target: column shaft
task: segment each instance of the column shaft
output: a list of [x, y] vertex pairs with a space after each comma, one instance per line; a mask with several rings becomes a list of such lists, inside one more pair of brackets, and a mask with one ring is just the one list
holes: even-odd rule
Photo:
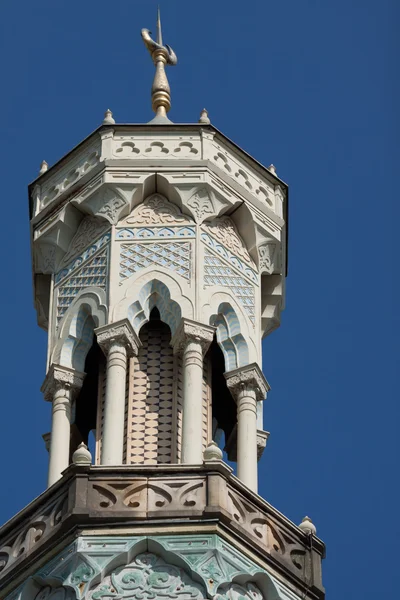
[[104, 426], [101, 451], [101, 464], [106, 465], [121, 465], [123, 461], [124, 429], [125, 409], [126, 378], [127, 362], [127, 353], [125, 345], [119, 341], [116, 340], [111, 342], [107, 357], [107, 373], [105, 399], [104, 420]]
[[49, 461], [48, 484], [49, 487], [61, 478], [61, 473], [69, 466], [70, 440], [70, 419], [71, 417], [70, 390], [62, 387], [55, 390], [52, 406], [52, 423], [50, 443], [50, 454]]
[[182, 454], [181, 463], [198, 464], [202, 463], [203, 459], [202, 419], [203, 407], [203, 354], [201, 342], [194, 339], [189, 339], [184, 349], [182, 358], [183, 366], [183, 400], [182, 423]]
[[246, 386], [237, 393], [237, 416], [238, 420], [237, 429], [237, 474], [239, 479], [253, 491], [257, 492], [258, 477], [257, 470], [257, 427], [256, 392]]

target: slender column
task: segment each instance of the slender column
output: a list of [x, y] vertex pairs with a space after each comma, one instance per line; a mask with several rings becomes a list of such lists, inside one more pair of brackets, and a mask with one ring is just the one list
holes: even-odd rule
[[123, 459], [125, 408], [126, 377], [128, 356], [137, 355], [140, 342], [128, 319], [125, 319], [102, 327], [95, 330], [98, 342], [107, 358], [107, 372], [105, 398], [104, 421], [101, 449], [101, 465], [123, 465]]
[[227, 385], [231, 392], [237, 404], [237, 474], [239, 479], [253, 491], [257, 492], [258, 483], [257, 462], [257, 401], [263, 401], [269, 386], [266, 380], [257, 364], [254, 363], [243, 367], [236, 369], [225, 374]]
[[174, 352], [182, 356], [183, 378], [182, 436], [181, 462], [189, 464], [199, 464], [203, 462], [202, 416], [203, 408], [203, 357], [213, 339], [215, 328], [186, 319], [182, 319], [181, 323], [172, 341]]
[[75, 395], [77, 394], [82, 386], [85, 374], [57, 365], [52, 365], [42, 386], [45, 399], [52, 402], [52, 421], [50, 441], [49, 455], [48, 488], [61, 478], [63, 471], [69, 466], [70, 444], [71, 406]]

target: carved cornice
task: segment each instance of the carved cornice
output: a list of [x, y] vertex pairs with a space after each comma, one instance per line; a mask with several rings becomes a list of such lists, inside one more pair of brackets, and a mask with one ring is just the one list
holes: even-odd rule
[[203, 355], [205, 354], [213, 339], [216, 329], [216, 328], [184, 318], [182, 318], [181, 322], [171, 342], [175, 354], [182, 354], [186, 345], [191, 341], [195, 341], [201, 344]]
[[127, 318], [121, 320], [95, 329], [95, 333], [97, 337], [97, 341], [105, 355], [107, 355], [111, 345], [114, 342], [124, 345], [129, 356], [136, 356], [141, 345], [141, 343], [130, 322]]
[[86, 374], [60, 365], [53, 364], [50, 368], [42, 385], [41, 390], [43, 392], [45, 400], [53, 401], [54, 395], [56, 391], [62, 389], [69, 390], [73, 393], [77, 393], [82, 386]]
[[268, 383], [260, 368], [256, 363], [252, 363], [243, 367], [238, 368], [224, 374], [228, 388], [236, 401], [239, 393], [245, 388], [256, 393], [256, 399], [260, 401], [264, 400], [267, 392], [270, 388]]

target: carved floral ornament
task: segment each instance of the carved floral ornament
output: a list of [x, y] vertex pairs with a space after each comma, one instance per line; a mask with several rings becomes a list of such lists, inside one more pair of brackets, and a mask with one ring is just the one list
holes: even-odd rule
[[254, 363], [243, 367], [236, 369], [225, 374], [226, 382], [234, 398], [237, 399], [238, 395], [244, 390], [248, 391], [255, 392], [257, 401], [261, 401], [264, 400], [267, 392], [270, 388], [269, 385], [257, 364]]
[[168, 200], [163, 196], [159, 194], [153, 194], [145, 199], [140, 205], [135, 208], [131, 214], [124, 220], [124, 224], [129, 225], [152, 225], [189, 223], [193, 221], [190, 217], [183, 215], [179, 208]]
[[85, 374], [65, 367], [53, 364], [48, 372], [41, 389], [46, 400], [52, 401], [56, 391], [62, 389], [70, 390], [75, 393], [79, 391], [83, 384]]
[[171, 342], [175, 354], [182, 354], [187, 344], [192, 341], [197, 342], [201, 345], [203, 356], [212, 342], [216, 328], [209, 326], [186, 319], [182, 319], [181, 323], [178, 328]]
[[97, 337], [97, 341], [103, 352], [107, 355], [113, 343], [117, 343], [125, 347], [129, 356], [136, 356], [141, 345], [141, 343], [128, 319], [123, 319], [123, 320], [101, 327], [95, 330], [95, 333]]

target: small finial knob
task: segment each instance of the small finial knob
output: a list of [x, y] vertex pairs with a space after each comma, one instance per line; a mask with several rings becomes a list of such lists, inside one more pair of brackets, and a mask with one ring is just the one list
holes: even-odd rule
[[75, 451], [72, 456], [72, 461], [74, 464], [83, 465], [90, 465], [92, 462], [92, 456], [86, 445], [82, 442]]
[[40, 167], [39, 175], [41, 175], [47, 171], [48, 169], [48, 163], [44, 160], [43, 160]]
[[269, 167], [267, 167], [270, 172], [274, 175], [276, 175], [276, 169], [274, 165], [272, 164], [270, 164]]
[[104, 124], [115, 124], [115, 121], [113, 117], [113, 114], [110, 109], [107, 109], [104, 115], [103, 125]]
[[199, 120], [198, 123], [210, 124], [210, 120], [208, 116], [208, 111], [204, 108], [201, 112]]
[[311, 520], [308, 516], [305, 516], [302, 520], [302, 521], [299, 525], [299, 527], [304, 533], [309, 534], [316, 535], [316, 531], [317, 531], [315, 526]]
[[203, 455], [204, 461], [217, 460], [222, 460], [223, 456], [223, 454], [221, 450], [218, 446], [214, 441], [211, 441], [207, 447], [205, 449]]

